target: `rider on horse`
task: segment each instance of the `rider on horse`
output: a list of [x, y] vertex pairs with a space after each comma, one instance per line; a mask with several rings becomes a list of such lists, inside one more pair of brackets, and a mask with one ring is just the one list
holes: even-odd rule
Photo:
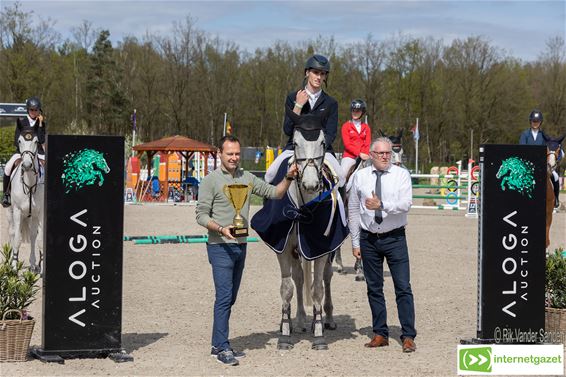
[[351, 111], [351, 120], [349, 120], [342, 125], [341, 133], [344, 146], [344, 151], [341, 162], [342, 172], [347, 176], [350, 169], [356, 162], [357, 157], [366, 160], [369, 158], [369, 149], [371, 142], [371, 130], [368, 124], [362, 121], [362, 117], [366, 114], [366, 103], [361, 99], [354, 99], [351, 103], [350, 107]]
[[[324, 159], [326, 164], [330, 165], [340, 179], [339, 187], [343, 184], [343, 177], [342, 170], [333, 152], [332, 145], [336, 137], [338, 124], [338, 104], [336, 100], [325, 92], [322, 88], [322, 83], [326, 84], [330, 71], [330, 63], [328, 59], [321, 55], [313, 55], [306, 62], [304, 68], [304, 76], [302, 88], [297, 91], [290, 92], [286, 98], [285, 107], [298, 116], [310, 114], [322, 116], [322, 126], [325, 136], [325, 141], [326, 151]], [[289, 159], [293, 154], [293, 135], [295, 124], [289, 115], [286, 110], [283, 127], [285, 133], [289, 138], [284, 150], [273, 162], [267, 171], [265, 177], [266, 182], [272, 182], [276, 175], [282, 162]]]
[[6, 164], [4, 171], [3, 184], [3, 190], [2, 207], [8, 207], [11, 205], [10, 194], [10, 175], [15, 164], [21, 157], [18, 142], [20, 134], [31, 131], [38, 139], [39, 144], [38, 149], [38, 158], [43, 161], [45, 158], [45, 152], [43, 146], [45, 142], [45, 134], [46, 124], [42, 112], [40, 99], [37, 97], [30, 97], [26, 102], [27, 116], [24, 118], [18, 118], [17, 121], [15, 133], [14, 143], [16, 147], [16, 152]]
[[[541, 111], [535, 109], [529, 114], [530, 129], [525, 130], [520, 137], [519, 144], [524, 145], [545, 145], [548, 138], [540, 128], [542, 124], [543, 120], [543, 115]], [[555, 197], [555, 202], [554, 207], [558, 208], [560, 204], [559, 199], [559, 179], [558, 174], [554, 172], [552, 176], [553, 177], [552, 181]], [[557, 157], [559, 161], [563, 156], [564, 152], [562, 150], [560, 156]]]

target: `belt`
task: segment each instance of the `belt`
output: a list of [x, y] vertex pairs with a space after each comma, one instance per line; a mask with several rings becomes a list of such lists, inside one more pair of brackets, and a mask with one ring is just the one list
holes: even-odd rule
[[405, 233], [405, 228], [403, 225], [402, 227], [396, 228], [388, 232], [382, 233], [373, 233], [366, 230], [362, 228], [360, 232], [367, 234], [367, 235], [376, 237], [380, 239], [383, 238], [400, 235]]

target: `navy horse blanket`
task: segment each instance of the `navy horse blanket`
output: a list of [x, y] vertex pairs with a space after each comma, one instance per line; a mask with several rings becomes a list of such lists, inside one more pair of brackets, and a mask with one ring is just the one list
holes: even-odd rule
[[[264, 206], [252, 217], [250, 225], [273, 251], [280, 254], [284, 251], [294, 224], [296, 224], [298, 235], [298, 252], [307, 260], [313, 260], [332, 252], [339, 248], [347, 237], [349, 232], [347, 227], [343, 202], [332, 181], [325, 178], [325, 189], [319, 196], [299, 208], [288, 193], [281, 200], [269, 199], [264, 202]], [[286, 172], [287, 160], [281, 163], [277, 174], [272, 183], [276, 184], [283, 179]]]

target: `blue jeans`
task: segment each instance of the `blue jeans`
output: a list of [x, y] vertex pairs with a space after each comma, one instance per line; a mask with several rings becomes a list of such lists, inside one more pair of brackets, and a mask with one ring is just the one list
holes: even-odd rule
[[374, 334], [389, 337], [386, 306], [383, 290], [384, 281], [383, 274], [383, 262], [385, 257], [388, 264], [394, 284], [398, 314], [402, 332], [401, 338], [407, 337], [416, 338], [414, 301], [410, 283], [410, 271], [408, 251], [404, 230], [393, 235], [383, 238], [379, 238], [375, 235], [362, 231], [360, 235], [360, 244], [364, 273], [366, 278], [368, 299], [372, 314], [372, 325]]
[[211, 263], [215, 290], [214, 316], [212, 334], [212, 346], [222, 350], [230, 348], [229, 338], [229, 321], [231, 313], [231, 308], [235, 303], [241, 280], [245, 264], [247, 244], [224, 243], [222, 244], [207, 244], [207, 250], [209, 263]]

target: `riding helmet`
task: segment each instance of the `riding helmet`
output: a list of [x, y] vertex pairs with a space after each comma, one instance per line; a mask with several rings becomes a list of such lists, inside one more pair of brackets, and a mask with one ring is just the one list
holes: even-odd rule
[[543, 119], [543, 115], [542, 112], [536, 109], [532, 111], [529, 116], [529, 122], [538, 121], [542, 123]]
[[26, 109], [29, 110], [32, 108], [35, 109], [41, 110], [41, 103], [38, 97], [34, 96], [26, 100]]
[[357, 110], [361, 110], [362, 112], [362, 116], [365, 115], [366, 111], [366, 103], [361, 99], [354, 99], [351, 103], [350, 107], [351, 111]]
[[305, 64], [305, 72], [310, 69], [315, 69], [329, 73], [330, 71], [330, 63], [328, 59], [324, 56], [316, 54], [315, 54], [308, 59]]

